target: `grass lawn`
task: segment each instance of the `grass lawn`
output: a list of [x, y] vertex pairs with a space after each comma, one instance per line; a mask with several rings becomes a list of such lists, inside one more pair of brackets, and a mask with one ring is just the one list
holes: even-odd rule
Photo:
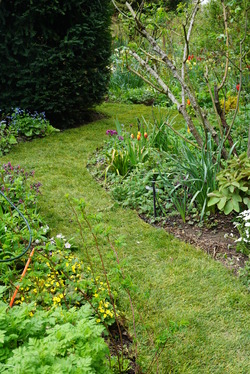
[[[153, 228], [138, 218], [136, 212], [120, 208], [111, 198], [108, 193], [94, 181], [86, 168], [88, 157], [96, 148], [101, 146], [107, 129], [114, 129], [114, 118], [127, 125], [142, 115], [146, 118], [151, 118], [151, 108], [138, 105], [110, 104], [105, 103], [97, 109], [110, 116], [93, 123], [59, 133], [43, 139], [39, 139], [16, 146], [10, 154], [0, 159], [2, 163], [9, 161], [14, 164], [20, 164], [24, 169], [35, 169], [35, 180], [41, 182], [43, 194], [40, 198], [41, 213], [51, 228], [52, 235], [60, 233], [79, 240], [77, 229], [71, 219], [71, 213], [64, 197], [66, 193], [73, 197], [84, 197], [89, 205], [89, 211], [102, 212], [105, 224], [111, 226], [115, 234], [125, 236], [127, 245], [120, 254], [120, 258], [127, 258], [126, 272], [130, 274], [137, 289], [135, 297], [137, 306], [149, 331], [157, 336], [165, 329], [181, 325], [185, 321], [186, 327], [169, 336], [159, 364], [159, 373], [215, 373], [246, 374], [250, 372], [249, 351], [250, 336], [249, 315], [249, 294], [237, 278], [228, 270], [201, 251], [176, 239], [161, 229]], [[148, 344], [142, 324], [138, 321], [138, 338], [140, 359], [143, 366], [152, 356], [152, 349]], [[122, 300], [122, 306], [129, 319], [129, 324], [133, 325], [128, 301]]]

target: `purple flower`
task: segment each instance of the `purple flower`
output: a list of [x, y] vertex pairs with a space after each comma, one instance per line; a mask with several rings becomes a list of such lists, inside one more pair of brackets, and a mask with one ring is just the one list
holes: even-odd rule
[[123, 140], [125, 139], [121, 136], [119, 136], [118, 138], [119, 140]]
[[117, 131], [115, 130], [107, 130], [106, 133], [106, 135], [108, 135], [112, 136], [117, 135]]

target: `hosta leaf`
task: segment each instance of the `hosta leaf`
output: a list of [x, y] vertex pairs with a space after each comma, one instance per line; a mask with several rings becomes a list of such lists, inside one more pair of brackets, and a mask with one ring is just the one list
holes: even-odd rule
[[214, 196], [213, 198], [212, 196], [208, 202], [208, 207], [214, 205], [218, 203], [221, 199], [220, 197], [216, 197]]
[[225, 195], [224, 198], [223, 196], [217, 205], [219, 210], [223, 210], [224, 207], [227, 201], [227, 197]]
[[247, 205], [248, 209], [250, 209], [250, 199], [247, 197], [246, 196], [243, 200], [244, 204]]
[[227, 215], [232, 212], [234, 208], [233, 207], [232, 201], [230, 200], [228, 201], [227, 202], [224, 208], [224, 213]]

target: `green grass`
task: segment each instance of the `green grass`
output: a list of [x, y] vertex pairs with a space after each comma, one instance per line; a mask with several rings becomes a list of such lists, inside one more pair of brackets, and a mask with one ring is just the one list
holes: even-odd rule
[[[110, 116], [101, 120], [45, 138], [16, 146], [10, 154], [1, 158], [1, 162], [10, 161], [27, 169], [35, 169], [35, 179], [41, 182], [43, 195], [40, 197], [41, 213], [52, 229], [52, 234], [62, 233], [79, 240], [77, 229], [71, 219], [72, 215], [64, 197], [66, 193], [76, 198], [84, 197], [89, 205], [89, 211], [102, 212], [105, 224], [111, 226], [115, 234], [125, 236], [127, 245], [120, 254], [121, 258], [127, 258], [126, 272], [130, 274], [136, 287], [136, 304], [149, 331], [156, 336], [169, 326], [169, 322], [173, 321], [178, 324], [185, 320], [189, 326], [170, 337], [162, 354], [159, 366], [159, 373], [236, 373], [250, 373], [249, 356], [249, 296], [245, 288], [235, 276], [221, 264], [216, 262], [202, 251], [184, 243], [167, 234], [164, 230], [150, 226], [138, 218], [136, 212], [120, 208], [111, 198], [107, 192], [99, 186], [86, 169], [88, 157], [96, 148], [101, 146], [107, 129], [114, 128], [114, 118], [127, 125], [142, 115], [149, 119], [151, 115], [151, 108], [143, 106], [104, 104], [98, 109]], [[144, 330], [139, 320], [138, 325], [138, 338], [141, 362], [146, 363], [153, 352], [146, 341]], [[122, 306], [128, 317], [131, 326], [131, 313], [127, 302], [122, 299]]]

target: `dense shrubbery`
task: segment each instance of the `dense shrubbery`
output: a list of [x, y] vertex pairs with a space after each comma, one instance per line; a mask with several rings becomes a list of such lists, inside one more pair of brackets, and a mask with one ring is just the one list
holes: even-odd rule
[[1, 109], [6, 113], [10, 113], [13, 107], [19, 107], [33, 111], [45, 112], [47, 117], [58, 127], [69, 126], [73, 122], [82, 118], [82, 113], [87, 109], [100, 102], [106, 93], [109, 79], [109, 72], [108, 63], [110, 55], [111, 37], [109, 29], [110, 23], [110, 1], [89, 0], [76, 0], [69, 2], [54, 2], [50, 4], [44, 0], [37, 2], [16, 1], [7, 1], [3, 0], [0, 4], [0, 58], [2, 62], [1, 69], [1, 90], [0, 95]]

